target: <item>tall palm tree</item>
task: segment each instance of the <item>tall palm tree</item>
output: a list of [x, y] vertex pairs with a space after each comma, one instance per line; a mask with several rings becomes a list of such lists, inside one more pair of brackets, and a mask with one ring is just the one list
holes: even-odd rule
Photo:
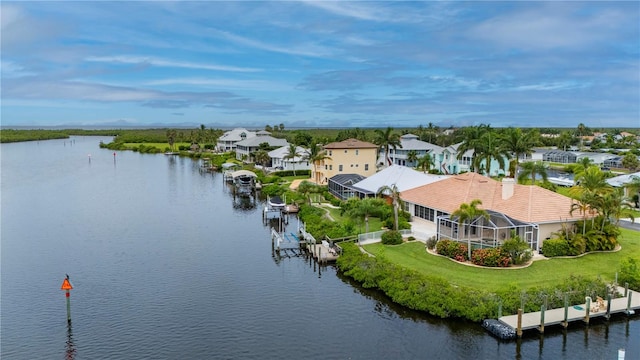
[[170, 149], [173, 153], [174, 149], [174, 146], [177, 135], [177, 131], [174, 129], [169, 129], [171, 130], [167, 130], [166, 134], [168, 141]]
[[387, 196], [391, 199], [393, 207], [394, 213], [394, 228], [397, 232], [398, 226], [399, 221], [398, 217], [399, 207], [401, 206], [402, 202], [399, 191], [395, 183], [389, 186], [383, 186], [378, 189], [377, 194]]
[[576, 166], [574, 168], [574, 174], [576, 177], [583, 173], [588, 168], [595, 165], [592, 159], [591, 159], [587, 157], [582, 158], [576, 162]]
[[580, 136], [580, 150], [582, 150], [583, 146], [583, 136], [587, 135], [588, 131], [588, 129], [583, 123], [579, 123], [576, 130], [576, 134], [579, 138]]
[[287, 148], [287, 153], [284, 157], [284, 159], [288, 159], [292, 160], [293, 172], [294, 176], [296, 176], [295, 169], [295, 158], [300, 157], [300, 153], [299, 153], [297, 145], [293, 143], [290, 143], [288, 149]]
[[418, 160], [418, 154], [416, 150], [410, 150], [407, 154], [407, 160], [410, 166], [411, 165], [415, 165], [417, 160]]
[[321, 145], [313, 141], [310, 146], [309, 152], [307, 158], [312, 164], [314, 168], [314, 177], [313, 181], [317, 184], [320, 182], [318, 177], [317, 168], [317, 164], [327, 159], [331, 159]]
[[606, 175], [601, 169], [596, 166], [591, 166], [575, 176], [575, 181], [577, 185], [573, 186], [569, 191], [570, 194], [579, 197], [583, 196], [585, 194], [598, 194], [600, 195], [608, 193], [612, 191], [612, 187], [606, 182]]
[[262, 165], [262, 169], [263, 173], [266, 173], [266, 164], [269, 162], [270, 158], [267, 151], [262, 149], [260, 149], [254, 152], [254, 161]]
[[491, 170], [492, 160], [495, 159], [498, 163], [501, 169], [505, 170], [505, 159], [509, 159], [511, 156], [509, 152], [502, 144], [497, 134], [493, 131], [486, 131], [480, 138], [480, 146], [477, 150], [478, 165], [484, 163], [486, 172], [488, 176], [491, 176]]
[[501, 135], [501, 140], [503, 147], [513, 155], [513, 166], [510, 170], [511, 176], [515, 178], [519, 163], [520, 157], [524, 155], [530, 155], [536, 143], [536, 132], [532, 130], [527, 131], [523, 131], [519, 128], [514, 128], [510, 127], [505, 129]]
[[420, 168], [425, 173], [429, 172], [433, 165], [435, 167], [435, 163], [432, 157], [429, 153], [426, 153], [425, 155], [418, 159], [418, 168]]
[[535, 161], [528, 161], [522, 163], [521, 168], [521, 172], [518, 177], [518, 183], [524, 183], [524, 180], [530, 177], [531, 179], [531, 183], [533, 186], [536, 182], [536, 175], [540, 175], [545, 183], [548, 178], [547, 169], [543, 162]]
[[458, 160], [461, 160], [467, 151], [473, 150], [471, 162], [471, 171], [477, 172], [479, 163], [479, 154], [484, 146], [481, 139], [483, 134], [491, 130], [490, 125], [480, 124], [482, 125], [464, 128], [462, 132], [462, 140], [457, 149], [458, 154], [457, 155]]
[[589, 204], [580, 200], [576, 201], [578, 202], [572, 202], [570, 213], [572, 215], [575, 210], [578, 210], [583, 216], [583, 229], [582, 233], [584, 236], [586, 229], [586, 218], [588, 211], [589, 213], [590, 208]]
[[[466, 235], [466, 231], [467, 223], [471, 224], [471, 221], [481, 217], [489, 220], [489, 215], [487, 211], [483, 209], [479, 209], [478, 206], [482, 204], [482, 201], [478, 199], [474, 199], [469, 203], [464, 203], [460, 205], [460, 207], [451, 214], [451, 217], [458, 217], [458, 226], [463, 229], [463, 239]], [[471, 245], [470, 236], [467, 237], [468, 245], [468, 259], [471, 259]]]
[[402, 147], [399, 134], [393, 132], [393, 127], [387, 127], [386, 130], [378, 129], [375, 130], [375, 138], [374, 143], [379, 146], [379, 149], [384, 150], [385, 158], [385, 166], [388, 166], [392, 164], [391, 160], [389, 156], [389, 148], [397, 149]]
[[565, 152], [567, 148], [567, 147], [571, 145], [574, 141], [574, 137], [571, 132], [567, 131], [564, 131], [560, 133], [560, 135], [556, 138], [557, 148], [562, 148]]

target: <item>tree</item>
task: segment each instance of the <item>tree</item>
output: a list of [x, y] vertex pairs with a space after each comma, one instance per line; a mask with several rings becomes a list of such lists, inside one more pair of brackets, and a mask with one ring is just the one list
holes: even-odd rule
[[622, 160], [622, 163], [623, 167], [629, 169], [630, 171], [634, 171], [640, 167], [640, 162], [635, 154], [634, 154], [630, 152], [626, 154], [625, 154]]
[[377, 193], [387, 196], [391, 199], [393, 207], [394, 213], [394, 230], [398, 231], [398, 225], [399, 221], [398, 217], [399, 207], [401, 206], [402, 202], [399, 191], [396, 184], [392, 184], [390, 187], [386, 185], [379, 188]]
[[317, 184], [319, 184], [320, 180], [318, 177], [317, 168], [317, 164], [325, 160], [330, 158], [320, 144], [312, 142], [309, 149], [308, 160], [313, 164], [314, 170], [314, 177], [313, 181]]
[[464, 128], [462, 131], [462, 140], [457, 149], [458, 154], [457, 155], [458, 160], [462, 159], [467, 151], [473, 150], [471, 161], [471, 171], [477, 172], [479, 163], [479, 155], [483, 148], [481, 137], [487, 132], [490, 131], [490, 125], [480, 124], [482, 125]]
[[505, 129], [501, 135], [501, 141], [504, 149], [511, 153], [513, 156], [514, 164], [512, 169], [510, 169], [511, 176], [515, 178], [519, 163], [520, 156], [531, 154], [534, 146], [536, 145], [536, 137], [537, 133], [533, 130], [523, 131], [519, 128], [514, 128], [510, 127]]
[[574, 137], [569, 131], [564, 131], [560, 133], [560, 135], [556, 138], [557, 148], [562, 148], [565, 152], [567, 148], [567, 147], [571, 145], [573, 143]]
[[536, 161], [528, 161], [522, 163], [521, 167], [521, 171], [518, 177], [518, 182], [522, 184], [526, 178], [531, 177], [531, 184], [534, 185], [536, 181], [536, 175], [540, 175], [545, 183], [548, 178], [547, 169], [543, 162]]
[[301, 193], [309, 205], [311, 204], [310, 194], [318, 191], [318, 186], [308, 181], [302, 181], [299, 185], [297, 189], [298, 192]]
[[501, 169], [505, 170], [505, 158], [508, 159], [511, 157], [509, 151], [503, 147], [494, 131], [489, 130], [480, 136], [480, 145], [477, 149], [478, 166], [482, 162], [484, 162], [487, 176], [491, 176], [491, 169], [492, 159], [495, 159], [498, 163]]
[[379, 149], [384, 151], [385, 157], [385, 166], [388, 166], [392, 164], [389, 155], [389, 148], [397, 149], [402, 147], [399, 134], [393, 132], [393, 127], [387, 127], [386, 130], [376, 129], [375, 132], [375, 139], [374, 143], [379, 146]]
[[166, 133], [170, 149], [173, 153], [174, 149], [174, 145], [177, 135], [177, 133], [175, 129], [171, 129], [166, 131], [168, 132]]
[[431, 167], [435, 165], [434, 161], [432, 157], [429, 153], [426, 153], [423, 157], [419, 158], [418, 163], [418, 167], [425, 173], [429, 172], [431, 168]]
[[356, 204], [350, 208], [349, 215], [358, 218], [362, 218], [365, 224], [365, 233], [369, 233], [369, 217], [379, 208], [384, 205], [383, 200], [375, 198], [363, 198], [365, 199], [349, 200], [350, 201], [356, 201]]
[[410, 163], [408, 164], [414, 165], [418, 159], [418, 154], [416, 150], [410, 150], [407, 154], [407, 161]]
[[579, 123], [576, 130], [576, 134], [580, 139], [580, 148], [582, 151], [583, 145], [583, 137], [588, 134], [588, 129], [583, 123]]
[[289, 159], [292, 161], [293, 171], [294, 177], [295, 175], [295, 158], [299, 157], [300, 153], [298, 152], [298, 148], [296, 144], [289, 144], [289, 146], [287, 150], [287, 155], [284, 156], [284, 159]]
[[[489, 220], [489, 215], [487, 211], [477, 207], [482, 204], [482, 201], [478, 199], [474, 199], [469, 203], [464, 203], [460, 205], [460, 207], [451, 214], [451, 218], [458, 217], [458, 226], [463, 229], [463, 239], [466, 235], [466, 231], [467, 223], [471, 224], [471, 221], [481, 217]], [[468, 243], [468, 258], [471, 259], [471, 248], [470, 237], [471, 236], [467, 237]]]
[[263, 168], [263, 172], [266, 173], [266, 164], [269, 162], [270, 158], [267, 151], [265, 150], [256, 150], [254, 154], [254, 161], [261, 164]]

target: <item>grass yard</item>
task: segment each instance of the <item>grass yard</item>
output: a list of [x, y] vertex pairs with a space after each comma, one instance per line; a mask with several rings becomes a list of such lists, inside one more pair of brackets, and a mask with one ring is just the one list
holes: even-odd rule
[[[334, 220], [338, 222], [343, 222], [351, 219], [347, 216], [343, 216], [340, 214], [341, 210], [340, 208], [336, 208], [325, 206], [321, 207], [328, 211], [331, 216]], [[378, 231], [382, 229], [382, 222], [379, 218], [370, 216], [368, 221], [369, 223], [369, 232], [373, 232]], [[363, 221], [362, 224], [362, 232], [364, 233], [365, 226]], [[359, 220], [354, 220], [356, 225], [360, 226]]]
[[609, 253], [595, 253], [576, 258], [570, 258], [543, 260], [535, 261], [530, 267], [518, 269], [492, 269], [467, 266], [443, 257], [428, 254], [423, 243], [413, 242], [397, 246], [386, 246], [379, 243], [363, 246], [367, 251], [378, 256], [383, 256], [394, 263], [413, 269], [426, 274], [438, 275], [448, 280], [450, 283], [471, 288], [496, 291], [510, 287], [514, 285], [518, 288], [529, 288], [547, 284], [550, 280], [568, 278], [571, 274], [592, 277], [600, 276], [607, 281], [613, 281], [621, 259], [631, 256], [640, 262], [640, 232], [622, 229], [622, 235], [619, 242], [622, 246], [621, 251]]

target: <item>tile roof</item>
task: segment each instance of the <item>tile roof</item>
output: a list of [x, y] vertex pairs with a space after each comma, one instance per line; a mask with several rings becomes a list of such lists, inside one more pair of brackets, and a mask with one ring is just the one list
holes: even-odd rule
[[325, 149], [347, 149], [352, 148], [356, 149], [365, 148], [378, 148], [378, 146], [374, 144], [356, 139], [352, 138], [340, 142], [336, 142], [330, 143], [324, 146]]
[[440, 210], [449, 213], [458, 209], [461, 204], [470, 202], [476, 198], [482, 201], [480, 208], [499, 212], [517, 220], [534, 223], [553, 223], [568, 220], [580, 220], [583, 216], [577, 211], [570, 215], [572, 199], [537, 186], [513, 184], [513, 195], [503, 201], [503, 187], [503, 183], [476, 173], [464, 173], [450, 178], [401, 192], [401, 197], [404, 201]]

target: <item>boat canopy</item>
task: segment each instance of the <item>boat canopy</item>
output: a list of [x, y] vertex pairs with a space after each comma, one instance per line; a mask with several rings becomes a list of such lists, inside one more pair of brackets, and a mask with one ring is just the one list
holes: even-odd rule
[[239, 170], [232, 173], [231, 172], [231, 176], [234, 180], [235, 179], [239, 177], [251, 177], [256, 178], [257, 176], [256, 174], [250, 171], [246, 170]]
[[236, 167], [240, 167], [240, 165], [235, 163], [224, 163], [223, 165], [222, 163], [222, 168], [225, 169], [231, 169]]

